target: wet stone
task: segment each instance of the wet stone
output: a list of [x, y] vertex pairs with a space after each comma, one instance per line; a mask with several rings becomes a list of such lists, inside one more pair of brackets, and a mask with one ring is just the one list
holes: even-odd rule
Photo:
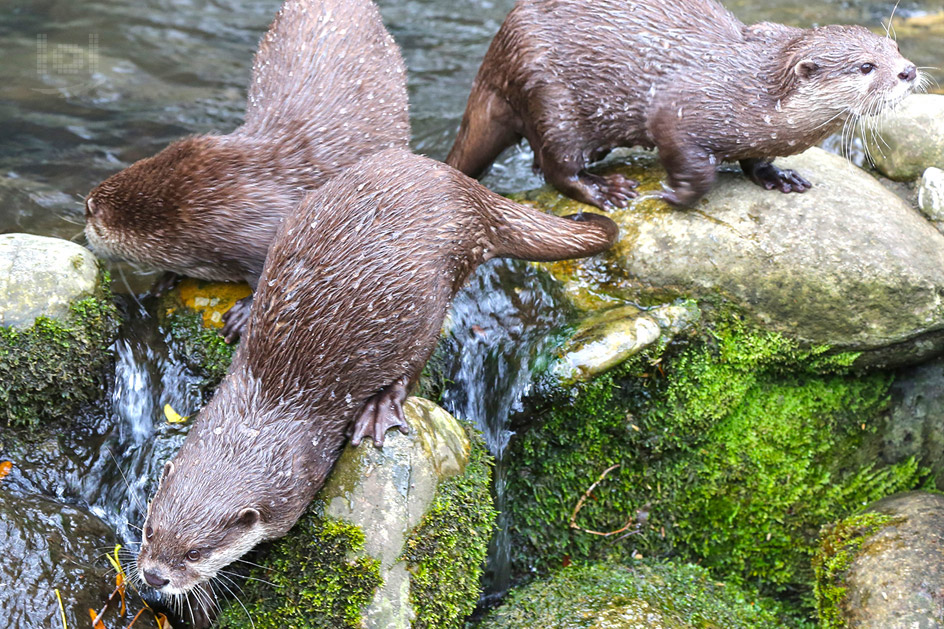
[[944, 231], [944, 170], [932, 166], [925, 171], [917, 185], [919, 209], [933, 222], [938, 229]]
[[439, 483], [463, 472], [469, 459], [471, 445], [461, 425], [447, 413], [428, 400], [412, 397], [404, 403], [404, 413], [411, 430], [407, 436], [393, 430], [387, 432], [383, 449], [374, 448], [368, 439], [357, 447], [347, 446], [319, 496], [326, 504], [325, 515], [343, 520], [362, 528], [366, 539], [364, 549], [368, 555], [380, 560], [383, 583], [363, 616], [366, 628], [409, 628], [415, 616], [410, 601], [410, 580], [405, 561], [400, 560], [406, 540], [432, 504]]
[[869, 507], [868, 511], [896, 518], [864, 541], [845, 576], [846, 594], [841, 604], [846, 627], [850, 629], [932, 629], [944, 626], [944, 495], [922, 492], [909, 492], [880, 500]]
[[[693, 209], [675, 209], [648, 194], [660, 185], [654, 158], [646, 165], [641, 157], [617, 170], [643, 182], [640, 196], [628, 208], [607, 212], [620, 226], [620, 239], [610, 251], [589, 259], [544, 266], [566, 283], [589, 286], [588, 291], [635, 303], [651, 294], [664, 301], [665, 294], [691, 298], [732, 301], [758, 326], [809, 346], [825, 345], [837, 351], [863, 352], [855, 366], [916, 364], [944, 350], [944, 237], [922, 215], [864, 171], [840, 157], [816, 148], [776, 162], [779, 167], [793, 169], [814, 183], [812, 189], [802, 194], [786, 194], [757, 187], [739, 172], [721, 172], [713, 190]], [[578, 208], [550, 190], [542, 189], [522, 196], [555, 213], [571, 213]]]
[[0, 234], [0, 327], [29, 328], [40, 315], [55, 319], [64, 319], [70, 314], [70, 305], [76, 301], [95, 294], [99, 285], [99, 269], [95, 256], [85, 248], [66, 240], [25, 234]]
[[114, 586], [114, 576], [109, 576], [108, 564], [102, 558], [104, 548], [114, 545], [114, 539], [107, 526], [88, 512], [36, 496], [21, 496], [0, 490], [0, 585], [0, 614], [4, 626], [24, 629], [62, 627], [60, 606], [55, 592], [59, 590], [68, 627], [89, 627], [89, 609], [101, 610]]
[[863, 137], [869, 145], [875, 167], [889, 178], [900, 181], [911, 181], [916, 179], [929, 167], [944, 168], [944, 96], [935, 94], [910, 95], [896, 110], [889, 112], [879, 130], [880, 141], [874, 142], [867, 131]]

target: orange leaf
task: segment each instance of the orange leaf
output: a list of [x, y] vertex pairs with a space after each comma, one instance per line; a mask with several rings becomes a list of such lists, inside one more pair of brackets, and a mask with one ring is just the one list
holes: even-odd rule
[[11, 472], [13, 465], [12, 461], [2, 461], [0, 464], [0, 482]]
[[121, 604], [119, 615], [123, 617], [126, 611], [125, 596], [125, 578], [123, 573], [118, 573], [116, 576], [116, 587], [120, 596]]
[[167, 617], [167, 616], [162, 613], [158, 613], [155, 615], [156, 621], [157, 619], [159, 629], [169, 629], [171, 626]]
[[89, 609], [89, 613], [92, 621], [93, 629], [106, 629], [104, 624], [98, 617], [97, 612], [93, 609]]

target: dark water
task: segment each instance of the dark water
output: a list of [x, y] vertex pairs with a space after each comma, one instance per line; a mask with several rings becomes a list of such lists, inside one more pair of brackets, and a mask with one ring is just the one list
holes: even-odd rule
[[[240, 123], [252, 55], [259, 38], [279, 6], [279, 0], [0, 0], [0, 233], [19, 231], [74, 239], [82, 230], [82, 197], [97, 183], [135, 160], [153, 154], [173, 140], [192, 133], [228, 132]], [[146, 491], [158, 468], [183, 436], [162, 420], [161, 409], [166, 402], [186, 414], [200, 405], [195, 379], [168, 352], [154, 325], [130, 297], [123, 300], [129, 319], [116, 346], [118, 362], [109, 401], [97, 416], [82, 418], [71, 434], [59, 442], [64, 468], [50, 469], [44, 463], [53, 457], [48, 451], [17, 462], [21, 470], [7, 482], [16, 491], [39, 493], [90, 509], [127, 541], [138, 537], [129, 523], [141, 522]], [[552, 287], [525, 264], [494, 263], [482, 269], [456, 301], [450, 345], [453, 356], [443, 406], [482, 427], [498, 458], [509, 437], [507, 418], [518, 406], [551, 333], [567, 314], [554, 306]], [[408, 61], [414, 149], [442, 159], [452, 142], [472, 80], [488, 44], [512, 4], [512, 0], [380, 0], [382, 14]], [[775, 20], [803, 26], [834, 22], [859, 23], [876, 28], [892, 13], [892, 2], [758, 2], [735, 0], [727, 5], [745, 21]], [[533, 187], [541, 183], [531, 172], [528, 148], [509, 149], [484, 182], [501, 193]], [[903, 35], [899, 40], [902, 52], [920, 66], [941, 64], [940, 41]], [[490, 563], [490, 590], [499, 592], [507, 583], [507, 543], [497, 535]], [[147, 271], [116, 266], [117, 292], [144, 291], [156, 277]], [[940, 2], [907, 2], [898, 6], [898, 15], [908, 16], [944, 10]], [[498, 462], [496, 485], [500, 509], [504, 466]], [[936, 81], [944, 81], [942, 69], [929, 70]]]

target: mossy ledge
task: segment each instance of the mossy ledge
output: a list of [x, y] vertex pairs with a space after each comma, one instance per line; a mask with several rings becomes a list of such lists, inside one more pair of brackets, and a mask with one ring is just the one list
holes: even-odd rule
[[851, 566], [864, 542], [877, 532], [890, 525], [902, 522], [905, 519], [880, 513], [869, 512], [851, 516], [835, 524], [824, 527], [821, 533], [818, 551], [812, 560], [815, 577], [814, 592], [820, 629], [844, 629], [846, 623], [841, 609], [841, 605], [847, 591], [844, 581], [847, 570]]
[[407, 541], [402, 558], [407, 561], [411, 579], [411, 600], [416, 614], [413, 629], [445, 629], [462, 627], [466, 618], [471, 614], [480, 595], [480, 582], [490, 537], [496, 517], [489, 488], [493, 463], [480, 434], [466, 427], [472, 444], [469, 461], [463, 474], [450, 478], [439, 485], [433, 504]]
[[[531, 401], [530, 425], [509, 446], [508, 503], [511, 514], [515, 571], [520, 575], [548, 572], [567, 562], [592, 559], [676, 555], [705, 566], [721, 579], [801, 601], [804, 616], [813, 610], [811, 559], [820, 526], [854, 512], [880, 497], [917, 486], [925, 473], [912, 458], [890, 466], [857, 456], [863, 437], [875, 431], [878, 415], [887, 404], [891, 377], [882, 373], [851, 373], [856, 354], [830, 354], [827, 347], [803, 348], [781, 335], [754, 329], [732, 310], [716, 310], [693, 341], [667, 348], [652, 347], [587, 383], [562, 387], [550, 377], [543, 381]], [[608, 467], [617, 466], [594, 490], [570, 524], [577, 502]], [[620, 529], [633, 521], [623, 534], [603, 537], [585, 531], [611, 532]]]
[[115, 338], [118, 327], [117, 309], [112, 298], [109, 274], [102, 269], [96, 293], [71, 304], [68, 318], [61, 320], [41, 316], [27, 329], [0, 327], [0, 405], [6, 425], [33, 430], [42, 422], [67, 418], [82, 407], [97, 400], [106, 389], [105, 373], [114, 358], [109, 350]]
[[267, 567], [254, 569], [242, 588], [240, 599], [247, 608], [230, 601], [217, 621], [220, 628], [284, 629], [288, 628], [323, 629], [360, 628], [361, 613], [371, 600], [375, 589], [381, 582], [379, 561], [362, 554], [364, 535], [358, 527], [322, 516], [323, 506], [317, 500], [288, 535], [271, 544], [261, 560]]
[[626, 565], [618, 564], [573, 565], [557, 572], [552, 577], [515, 591], [478, 626], [482, 629], [516, 629], [526, 627], [539, 627], [547, 629], [570, 627], [668, 627], [678, 629], [712, 627], [735, 629], [771, 629], [784, 627], [784, 613], [778, 604], [747, 590], [717, 582], [706, 569], [693, 565], [664, 562], [635, 562]]

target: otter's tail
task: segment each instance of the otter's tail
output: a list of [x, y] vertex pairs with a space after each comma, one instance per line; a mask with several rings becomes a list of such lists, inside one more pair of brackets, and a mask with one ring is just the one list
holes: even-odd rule
[[592, 256], [606, 250], [614, 244], [620, 234], [617, 225], [606, 216], [587, 212], [563, 217], [554, 216], [511, 201], [490, 192], [487, 204], [493, 227], [491, 231], [492, 257], [509, 257], [532, 261], [551, 261]]
[[516, 115], [506, 100], [493, 90], [476, 80], [473, 86], [457, 137], [446, 160], [447, 164], [469, 176], [476, 178], [483, 174], [504, 149], [518, 141], [521, 137], [515, 127]]

